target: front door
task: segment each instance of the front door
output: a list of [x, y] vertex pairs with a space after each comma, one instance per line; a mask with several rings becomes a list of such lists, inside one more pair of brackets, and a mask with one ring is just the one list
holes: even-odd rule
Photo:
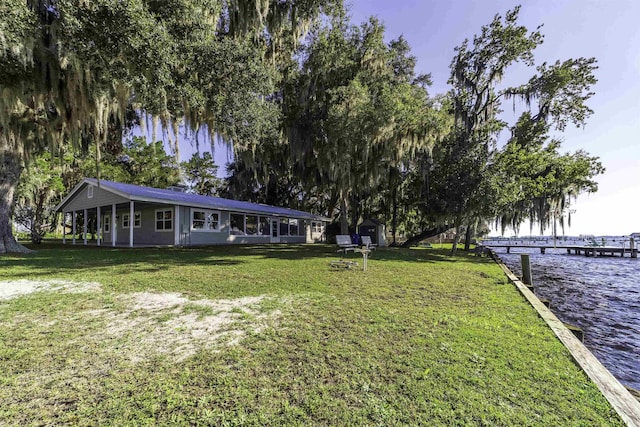
[[277, 218], [272, 218], [271, 221], [271, 228], [270, 243], [280, 243], [279, 226], [279, 219]]

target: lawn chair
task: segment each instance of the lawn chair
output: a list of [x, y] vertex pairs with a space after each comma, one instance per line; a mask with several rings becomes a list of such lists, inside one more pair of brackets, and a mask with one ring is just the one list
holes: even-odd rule
[[354, 249], [358, 247], [358, 245], [353, 243], [352, 244], [351, 237], [348, 235], [336, 235], [336, 242], [339, 248], [337, 252], [344, 252], [346, 255], [346, 252], [350, 251], [354, 251]]
[[364, 245], [367, 249], [374, 250], [376, 249], [378, 245], [373, 243], [370, 236], [364, 235], [362, 236], [361, 236], [363, 247]]

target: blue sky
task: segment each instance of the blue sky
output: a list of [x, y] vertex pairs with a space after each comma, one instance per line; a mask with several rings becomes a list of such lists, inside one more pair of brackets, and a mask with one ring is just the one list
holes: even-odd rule
[[[598, 63], [596, 93], [588, 105], [595, 111], [584, 129], [568, 128], [561, 136], [563, 151], [584, 150], [600, 158], [607, 170], [598, 178], [599, 192], [578, 197], [571, 227], [566, 230], [566, 234], [625, 235], [640, 231], [640, 27], [640, 2], [633, 0], [535, 0], [522, 2], [519, 22], [532, 30], [541, 24], [545, 42], [535, 52], [537, 63], [581, 57], [596, 57]], [[406, 38], [418, 60], [417, 72], [433, 74], [432, 94], [446, 92], [449, 69], [454, 47], [480, 31], [481, 26], [489, 23], [497, 12], [502, 15], [519, 3], [499, 0], [465, 0], [461, 1], [439, 0], [348, 0], [351, 6], [352, 23], [362, 23], [372, 15], [384, 22], [388, 41], [402, 35]], [[504, 76], [510, 83], [525, 82], [533, 72], [520, 67], [510, 76]], [[529, 226], [521, 228], [521, 235], [529, 234]]]

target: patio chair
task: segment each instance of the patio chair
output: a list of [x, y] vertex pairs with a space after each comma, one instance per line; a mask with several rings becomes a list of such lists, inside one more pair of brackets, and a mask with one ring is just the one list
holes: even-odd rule
[[337, 252], [344, 252], [346, 255], [346, 252], [350, 251], [354, 251], [354, 249], [358, 247], [358, 245], [353, 243], [352, 244], [351, 238], [349, 235], [336, 235], [336, 244], [337, 244], [339, 248]]
[[361, 236], [363, 247], [364, 245], [367, 249], [374, 250], [376, 249], [378, 245], [373, 243], [370, 236], [365, 235]]

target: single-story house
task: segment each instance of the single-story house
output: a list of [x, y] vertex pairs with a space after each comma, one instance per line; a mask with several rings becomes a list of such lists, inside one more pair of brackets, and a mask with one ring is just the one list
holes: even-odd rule
[[[71, 243], [76, 244], [76, 237], [81, 231], [82, 241], [86, 246], [89, 233], [94, 234], [96, 245], [125, 246], [173, 245], [184, 246], [224, 244], [305, 243], [324, 240], [325, 225], [327, 218], [302, 211], [267, 205], [185, 193], [182, 188], [159, 189], [90, 178], [85, 178], [57, 205], [56, 210], [63, 213], [65, 220], [70, 216], [72, 227]], [[77, 214], [82, 214], [83, 226], [76, 230]], [[64, 226], [63, 242], [68, 241]]]

